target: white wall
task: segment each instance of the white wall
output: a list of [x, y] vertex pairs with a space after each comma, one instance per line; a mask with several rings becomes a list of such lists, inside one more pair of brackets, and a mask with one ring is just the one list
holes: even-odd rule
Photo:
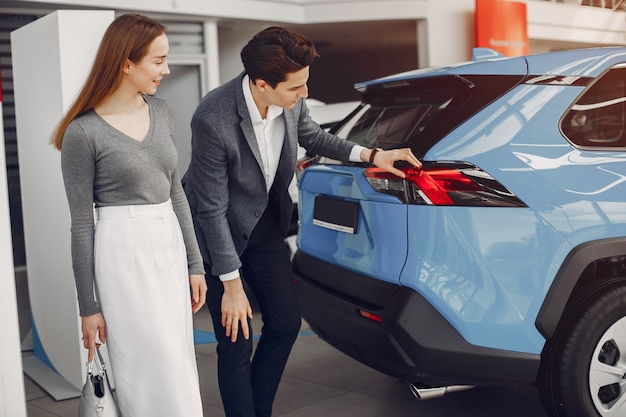
[[[206, 76], [209, 89], [229, 79], [240, 70], [239, 52], [246, 40], [260, 29], [272, 23], [290, 25], [342, 22], [388, 21], [414, 19], [418, 25], [417, 47], [420, 67], [444, 65], [469, 59], [474, 42], [474, 20], [475, 0], [382, 0], [376, 1], [354, 0], [103, 0], [15, 0], [15, 4], [23, 4], [25, 8], [40, 7], [47, 4], [50, 8], [65, 7], [103, 7], [116, 10], [120, 13], [129, 11], [144, 12], [159, 18], [199, 19], [212, 22], [219, 30], [219, 40], [209, 38], [209, 47], [219, 45], [219, 54], [212, 50], [212, 58], [219, 57], [217, 64], [210, 58]], [[528, 13], [528, 31], [531, 42], [531, 53], [600, 45], [626, 45], [626, 14], [622, 11], [614, 12], [608, 9], [536, 0], [516, 0], [526, 2]]]
[[30, 3], [70, 6], [86, 6], [120, 10], [129, 10], [159, 13], [169, 13], [187, 15], [261, 21], [276, 21], [290, 23], [308, 23], [306, 14], [318, 15], [325, 21], [332, 21], [336, 19], [351, 21], [358, 20], [377, 20], [389, 18], [411, 18], [413, 12], [419, 4], [437, 0], [390, 0], [378, 1], [356, 0], [341, 0], [320, 2], [295, 0], [149, 0], [19, 0], [16, 3], [24, 3], [25, 7]]
[[528, 28], [528, 35], [531, 40], [531, 53], [548, 52], [554, 50], [598, 46], [626, 45], [626, 13], [598, 7], [583, 7], [571, 4], [563, 4], [540, 1], [528, 1], [527, 6]]
[[[242, 69], [239, 54], [240, 50], [255, 33], [273, 22], [277, 24], [296, 23], [304, 24], [412, 19], [422, 22], [428, 21], [427, 29], [418, 40], [420, 57], [419, 66], [445, 65], [457, 61], [469, 59], [474, 41], [474, 16], [475, 0], [403, 0], [367, 1], [298, 1], [299, 5], [285, 4], [284, 0], [279, 2], [269, 1], [248, 1], [254, 6], [264, 4], [273, 11], [269, 16], [263, 13], [256, 13], [255, 9], [246, 10], [237, 8], [244, 2], [229, 0], [233, 8], [229, 8], [223, 3], [212, 11], [209, 7], [201, 7], [202, 13], [213, 13], [217, 16], [222, 16], [233, 12], [238, 13], [241, 20], [230, 21], [219, 24], [219, 41], [221, 82], [225, 82]], [[188, 7], [194, 8], [198, 1], [188, 0]], [[254, 21], [242, 20], [248, 17], [253, 17]], [[197, 14], [199, 9], [194, 9]]]
[[[6, 170], [0, 169], [0, 334], [2, 338], [0, 345], [0, 417], [26, 417], [25, 400], [20, 348], [18, 320], [12, 245]], [[5, 167], [5, 153], [2, 118], [0, 116], [0, 167]], [[2, 111], [2, 104], [0, 100], [0, 115]]]
[[[303, 23], [324, 23], [350, 21], [386, 20], [407, 19], [419, 19], [427, 17], [429, 4], [434, 2], [447, 1], [445, 0], [414, 0], [410, 1], [402, 0], [393, 0], [362, 2], [331, 1], [325, 3], [315, 4], [309, 0], [304, 2], [304, 10]], [[457, 2], [452, 0], [452, 4]]]
[[269, 25], [267, 23], [251, 22], [232, 22], [224, 25], [220, 25], [218, 32], [219, 58], [219, 70], [221, 83], [224, 83], [243, 71], [243, 67], [240, 56], [241, 50], [256, 33]]
[[428, 4], [428, 20], [420, 20], [418, 28], [418, 47], [420, 63], [420, 67], [443, 66], [456, 62], [469, 60], [471, 56], [471, 50], [475, 43], [474, 32], [474, 22], [475, 0], [430, 0]]
[[22, 0], [17, 3], [27, 3], [49, 4], [69, 6], [82, 6], [99, 7], [118, 10], [131, 10], [141, 12], [168, 13], [201, 16], [217, 16], [227, 18], [261, 20], [287, 19], [288, 21], [301, 22], [303, 14], [302, 7], [296, 4], [287, 4], [281, 2], [246, 0], [123, 0]]
[[48, 143], [52, 132], [82, 86], [91, 67], [102, 35], [114, 17], [113, 11], [73, 11], [65, 10], [50, 14], [15, 31], [11, 35], [20, 174], [30, 301], [33, 322], [46, 355], [59, 375], [76, 388], [82, 387], [85, 370], [86, 351], [82, 346], [70, 248], [70, 217], [60, 167], [60, 153]]

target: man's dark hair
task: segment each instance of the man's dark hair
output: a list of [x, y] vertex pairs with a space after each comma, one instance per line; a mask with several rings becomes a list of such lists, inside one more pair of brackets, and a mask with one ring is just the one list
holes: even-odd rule
[[274, 89], [278, 83], [285, 81], [289, 73], [296, 72], [309, 65], [319, 56], [312, 41], [289, 29], [273, 26], [265, 29], [255, 35], [240, 52], [245, 71], [253, 82], [260, 78], [264, 80]]

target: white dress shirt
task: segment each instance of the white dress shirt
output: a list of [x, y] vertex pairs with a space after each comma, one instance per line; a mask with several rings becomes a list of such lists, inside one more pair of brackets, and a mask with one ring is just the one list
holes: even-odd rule
[[[262, 118], [252, 95], [249, 82], [249, 77], [246, 73], [242, 80], [242, 88], [246, 104], [251, 120], [261, 156], [263, 173], [265, 178], [268, 193], [275, 179], [283, 145], [285, 134], [285, 126], [283, 118], [284, 109], [275, 105], [269, 105], [265, 120]], [[349, 160], [353, 162], [360, 162], [360, 151], [365, 148], [359, 145], [355, 145], [350, 153]], [[240, 272], [237, 270], [219, 276], [221, 281], [227, 281], [240, 277]]]
[[285, 125], [283, 119], [283, 113], [284, 109], [275, 105], [270, 105], [267, 111], [266, 118], [263, 119], [253, 98], [249, 83], [249, 75], [244, 75], [242, 82], [242, 87], [245, 100], [252, 124], [261, 156], [263, 172], [265, 177], [267, 190], [269, 191], [275, 178], [282, 150], [285, 134]]

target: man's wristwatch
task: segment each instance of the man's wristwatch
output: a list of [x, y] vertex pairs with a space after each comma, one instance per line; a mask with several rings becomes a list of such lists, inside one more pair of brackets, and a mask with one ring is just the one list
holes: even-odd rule
[[370, 164], [374, 164], [374, 160], [376, 153], [383, 150], [380, 148], [373, 148], [370, 154], [369, 161]]

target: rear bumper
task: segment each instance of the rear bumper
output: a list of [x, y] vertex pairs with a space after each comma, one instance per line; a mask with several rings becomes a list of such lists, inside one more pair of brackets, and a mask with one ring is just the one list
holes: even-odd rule
[[[303, 317], [317, 335], [336, 348], [362, 363], [384, 373], [406, 381], [434, 386], [457, 384], [485, 385], [505, 383], [535, 383], [541, 356], [531, 354], [487, 348], [469, 344], [459, 334], [419, 293], [409, 288], [387, 283], [348, 271], [298, 251], [293, 260], [298, 295]], [[358, 310], [364, 310], [383, 318], [381, 323], [361, 316]]]

